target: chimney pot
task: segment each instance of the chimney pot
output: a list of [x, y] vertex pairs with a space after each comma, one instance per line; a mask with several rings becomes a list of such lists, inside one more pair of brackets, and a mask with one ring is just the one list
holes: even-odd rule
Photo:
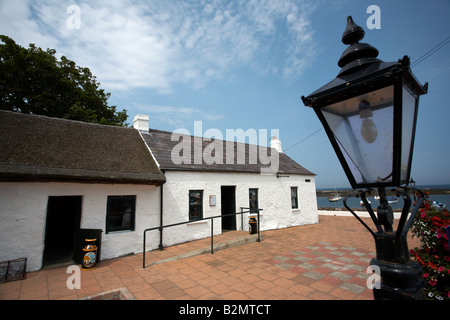
[[138, 130], [148, 131], [149, 129], [149, 117], [150, 116], [146, 115], [139, 114], [135, 116], [133, 122], [133, 127]]
[[276, 152], [282, 153], [281, 141], [275, 136], [273, 136], [270, 141], [270, 147], [278, 151]]

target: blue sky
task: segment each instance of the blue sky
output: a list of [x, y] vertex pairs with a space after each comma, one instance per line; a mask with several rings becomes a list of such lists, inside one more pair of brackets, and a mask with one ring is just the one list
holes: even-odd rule
[[[395, 61], [409, 54], [412, 63], [450, 35], [450, 0], [419, 1], [311, 0], [187, 1], [161, 0], [55, 1], [0, 0], [0, 34], [6, 34], [23, 46], [33, 43], [42, 48], [55, 48], [58, 56], [63, 55], [90, 69], [105, 91], [112, 93], [108, 103], [128, 110], [130, 124], [136, 114], [150, 114], [150, 128], [172, 131], [183, 127], [193, 133], [194, 121], [202, 121], [203, 131], [214, 127], [225, 134], [226, 129], [278, 129], [284, 151], [297, 162], [316, 174], [316, 187], [349, 187], [349, 183], [323, 130], [318, 131], [322, 126], [311, 109], [304, 107], [300, 97], [311, 93], [335, 77], [340, 69], [336, 63], [346, 47], [340, 42], [346, 23], [348, 14], [367, 32], [363, 41], [380, 50], [379, 58], [385, 61]], [[450, 136], [448, 128], [450, 113], [449, 99], [445, 95], [450, 88], [450, 43], [412, 69], [421, 83], [429, 82], [429, 93], [421, 97], [413, 161], [412, 176], [419, 184], [450, 184]], [[380, 7], [380, 29], [368, 29], [366, 22], [372, 15], [366, 11], [371, 4]], [[70, 5], [78, 6], [79, 14], [67, 10]], [[79, 16], [79, 26], [72, 24]]]

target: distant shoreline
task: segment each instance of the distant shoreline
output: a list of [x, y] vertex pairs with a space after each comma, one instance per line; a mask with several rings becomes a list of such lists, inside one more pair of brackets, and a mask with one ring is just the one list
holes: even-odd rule
[[[420, 190], [431, 195], [450, 195], [450, 189], [444, 188], [421, 188]], [[336, 195], [336, 190], [332, 189], [328, 190], [316, 190], [316, 196], [319, 197], [327, 197]], [[347, 189], [343, 190], [337, 190], [337, 193], [341, 196], [345, 196], [350, 193], [354, 191], [352, 190]], [[393, 191], [387, 190], [387, 195], [394, 195]], [[371, 194], [376, 195], [377, 194], [376, 190], [374, 190]]]

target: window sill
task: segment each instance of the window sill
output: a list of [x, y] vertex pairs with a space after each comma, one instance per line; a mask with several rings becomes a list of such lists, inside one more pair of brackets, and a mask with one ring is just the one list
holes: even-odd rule
[[[257, 217], [259, 215], [256, 213], [247, 213], [248, 217], [253, 216]], [[264, 215], [263, 211], [262, 210], [259, 214], [260, 217]]]
[[300, 213], [301, 211], [301, 209], [291, 209], [291, 212], [294, 213]]
[[187, 225], [189, 226], [192, 225], [204, 224], [208, 223], [208, 220], [201, 220], [199, 221], [193, 221], [186, 224]]
[[132, 233], [136, 231], [134, 230], [117, 230], [115, 231], [111, 231], [105, 232], [105, 235], [123, 234], [124, 233]]

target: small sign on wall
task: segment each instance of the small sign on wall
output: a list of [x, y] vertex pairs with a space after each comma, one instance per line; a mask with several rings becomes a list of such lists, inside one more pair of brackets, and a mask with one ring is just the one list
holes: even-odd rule
[[209, 198], [209, 205], [212, 206], [216, 206], [216, 196], [214, 195], [210, 195]]

